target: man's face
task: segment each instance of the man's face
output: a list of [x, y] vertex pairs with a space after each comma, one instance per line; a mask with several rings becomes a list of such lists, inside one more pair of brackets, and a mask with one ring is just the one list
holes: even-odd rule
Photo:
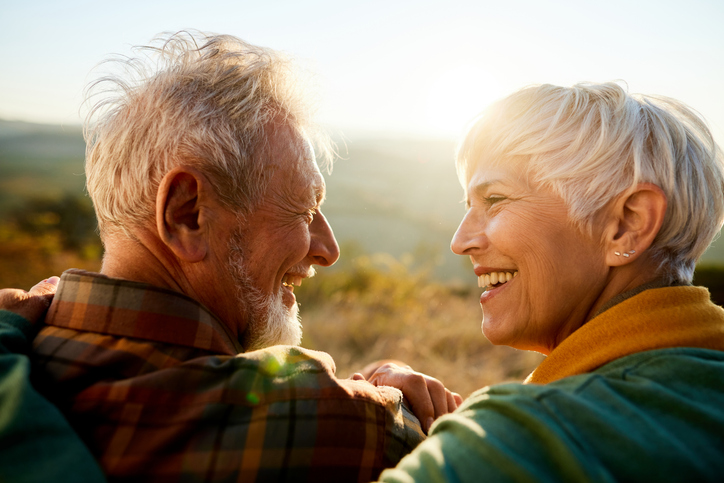
[[237, 303], [246, 316], [246, 326], [239, 338], [245, 349], [252, 350], [279, 344], [299, 345], [301, 338], [301, 326], [298, 319], [298, 308], [292, 287], [300, 285], [303, 279], [314, 274], [313, 265], [330, 266], [339, 258], [339, 249], [331, 228], [320, 209], [325, 193], [325, 183], [314, 158], [310, 144], [287, 128], [279, 128], [270, 136], [271, 180], [263, 201], [240, 225], [231, 235], [228, 246], [230, 275], [236, 287]]

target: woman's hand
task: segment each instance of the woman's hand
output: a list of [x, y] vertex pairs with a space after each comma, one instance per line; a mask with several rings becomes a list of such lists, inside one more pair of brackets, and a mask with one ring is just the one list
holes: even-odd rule
[[56, 275], [46, 280], [40, 282], [34, 286], [28, 291], [17, 289], [4, 289], [0, 290], [0, 309], [11, 311], [23, 317], [35, 325], [45, 314], [51, 302], [56, 290], [59, 279]]
[[[402, 366], [394, 362], [387, 362], [380, 365], [366, 380], [376, 386], [392, 386], [401, 390], [405, 398], [409, 403], [412, 411], [421, 423], [423, 430], [427, 433], [434, 420], [443, 415], [453, 411], [463, 402], [461, 396], [447, 389], [439, 380], [413, 370], [408, 366]], [[358, 373], [351, 377], [358, 380], [366, 379], [364, 374]]]

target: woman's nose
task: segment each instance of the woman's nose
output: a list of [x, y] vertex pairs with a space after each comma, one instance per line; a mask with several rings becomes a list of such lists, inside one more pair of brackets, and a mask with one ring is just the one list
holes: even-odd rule
[[482, 248], [483, 228], [482, 223], [473, 217], [472, 210], [468, 210], [462, 220], [451, 241], [451, 249], [455, 254], [462, 255], [471, 255], [477, 249]]

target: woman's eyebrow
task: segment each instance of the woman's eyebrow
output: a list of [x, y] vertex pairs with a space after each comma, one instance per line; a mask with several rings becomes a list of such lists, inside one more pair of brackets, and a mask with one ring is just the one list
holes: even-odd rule
[[490, 186], [500, 183], [502, 181], [499, 179], [492, 180], [479, 183], [470, 188], [467, 200], [465, 200], [469, 203], [471, 197], [476, 198], [484, 198]]

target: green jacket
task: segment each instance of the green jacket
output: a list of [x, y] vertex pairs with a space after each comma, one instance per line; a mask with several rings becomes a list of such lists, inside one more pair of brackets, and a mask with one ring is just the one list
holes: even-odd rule
[[30, 382], [30, 362], [27, 356], [35, 330], [25, 318], [8, 311], [0, 310], [0, 483], [51, 482], [85, 483], [107, 481], [90, 452], [72, 429], [58, 409], [37, 393]]
[[385, 471], [380, 478], [386, 482], [495, 482], [508, 481], [555, 482], [674, 481], [683, 482], [724, 480], [724, 352], [704, 349], [674, 348], [643, 352], [622, 358], [588, 374], [570, 377], [545, 385], [504, 384], [477, 391], [453, 414], [442, 418], [434, 425], [429, 438], [392, 470]]

